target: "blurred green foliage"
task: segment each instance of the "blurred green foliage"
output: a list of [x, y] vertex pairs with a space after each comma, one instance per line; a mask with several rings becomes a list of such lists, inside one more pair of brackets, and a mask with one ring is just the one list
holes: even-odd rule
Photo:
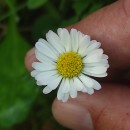
[[64, 27], [72, 24], [76, 22], [100, 8], [115, 1], [116, 0], [59, 0], [61, 1], [55, 0], [21, 0], [23, 1], [15, 0], [0, 0], [0, 61], [0, 66], [1, 64], [0, 71], [0, 130], [18, 130], [16, 129], [23, 130], [21, 129], [28, 130], [50, 130], [54, 129], [58, 130], [65, 129], [57, 124], [53, 118], [51, 112], [51, 105], [53, 100], [56, 95], [55, 91], [53, 94], [45, 95], [42, 94], [42, 88], [38, 88], [35, 84], [34, 80], [30, 77], [24, 65], [24, 58], [26, 53], [28, 49], [32, 47], [39, 37], [44, 37], [46, 32], [51, 29], [55, 30], [59, 27]]
[[27, 5], [29, 9], [35, 9], [40, 7], [48, 1], [46, 0], [28, 0]]

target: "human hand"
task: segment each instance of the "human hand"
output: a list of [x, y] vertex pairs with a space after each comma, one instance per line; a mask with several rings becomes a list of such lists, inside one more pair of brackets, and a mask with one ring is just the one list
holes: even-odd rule
[[[102, 89], [96, 92], [91, 96], [87, 94], [80, 93], [76, 99], [71, 99], [66, 103], [61, 102], [56, 99], [53, 104], [52, 107], [53, 114], [58, 122], [66, 127], [76, 130], [92, 130], [92, 126], [94, 130], [130, 130], [130, 89], [126, 83], [129, 79], [125, 79], [125, 76], [128, 71], [130, 71], [130, 17], [130, 0], [121, 0], [116, 2], [111, 5], [104, 8], [89, 16], [83, 20], [76, 24], [67, 28], [75, 28], [85, 34], [89, 35], [93, 38], [102, 43], [102, 47], [107, 55], [109, 56], [110, 64], [109, 75], [107, 79], [102, 83]], [[31, 65], [36, 59], [34, 53], [34, 48], [27, 53], [25, 60], [26, 66], [30, 72], [32, 69]], [[119, 82], [124, 80], [124, 84]]]

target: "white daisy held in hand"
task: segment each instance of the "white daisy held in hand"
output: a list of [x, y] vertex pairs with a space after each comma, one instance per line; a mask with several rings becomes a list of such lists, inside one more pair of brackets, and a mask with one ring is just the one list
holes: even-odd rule
[[90, 40], [90, 37], [87, 35], [85, 35], [75, 29], [71, 29], [70, 32], [66, 29], [60, 27], [57, 31], [58, 34], [54, 33], [53, 31], [49, 31], [46, 35], [47, 40], [41, 39], [39, 39], [35, 46], [36, 47], [35, 52], [36, 57], [38, 61], [31, 64], [34, 69], [31, 73], [31, 74], [37, 81], [37, 85], [43, 85], [47, 86], [43, 89], [43, 93], [47, 94], [58, 87], [58, 91], [57, 96], [58, 100], [62, 100], [63, 102], [67, 101], [69, 97], [74, 98], [78, 97], [77, 96], [77, 92], [79, 91], [84, 92], [90, 94], [90, 95], [94, 93], [94, 89], [98, 91], [101, 87], [101, 86], [97, 81], [89, 77], [92, 77], [90, 76], [97, 77], [103, 77], [108, 76], [106, 72], [108, 67], [109, 67], [108, 62], [108, 56], [104, 54], [103, 55], [103, 51], [100, 47], [102, 43], [95, 41], [97, 40]]

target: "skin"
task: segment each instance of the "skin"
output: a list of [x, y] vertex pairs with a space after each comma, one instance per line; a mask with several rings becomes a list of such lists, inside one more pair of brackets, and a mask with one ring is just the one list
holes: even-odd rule
[[[76, 99], [70, 99], [67, 103], [63, 103], [55, 99], [52, 106], [52, 111], [55, 118], [59, 123], [68, 128], [76, 130], [89, 130], [88, 126], [90, 125], [88, 119], [88, 113], [90, 114], [92, 119], [94, 130], [129, 130], [130, 128], [130, 83], [129, 85], [130, 76], [128, 76], [130, 71], [130, 0], [121, 0], [116, 2], [111, 5], [105, 7], [87, 17], [74, 25], [67, 27], [68, 29], [75, 28], [84, 33], [89, 35], [93, 38], [102, 43], [102, 47], [107, 55], [109, 56], [110, 69], [109, 70], [109, 76], [103, 81], [101, 90], [96, 92], [91, 96], [87, 94], [80, 93]], [[25, 58], [25, 65], [30, 72], [32, 70], [31, 63], [37, 60], [34, 55], [34, 48], [28, 52]]]

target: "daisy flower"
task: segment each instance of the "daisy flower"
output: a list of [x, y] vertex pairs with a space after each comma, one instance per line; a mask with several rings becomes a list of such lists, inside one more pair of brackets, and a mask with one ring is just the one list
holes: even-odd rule
[[57, 30], [57, 34], [52, 31], [49, 31], [46, 35], [46, 39], [48, 40], [45, 40], [41, 38], [39, 39], [35, 46], [35, 54], [38, 61], [31, 64], [34, 69], [31, 73], [32, 77], [35, 77], [38, 86], [44, 85], [43, 93], [46, 94], [50, 93], [54, 89], [58, 88], [57, 96], [58, 100], [62, 100], [63, 102], [67, 101], [69, 97], [74, 98], [78, 97], [77, 96], [77, 92], [79, 91], [90, 94], [90, 95], [94, 93], [94, 89], [98, 91], [101, 87], [101, 86], [97, 81], [90, 77], [103, 77], [108, 76], [106, 72], [108, 67], [109, 67], [108, 62], [108, 56], [104, 54], [103, 53], [103, 49], [100, 48], [101, 44], [102, 43], [90, 39], [90, 36], [82, 34], [81, 32], [76, 30], [77, 29], [71, 29], [70, 32], [66, 29], [64, 28], [60, 28]]

